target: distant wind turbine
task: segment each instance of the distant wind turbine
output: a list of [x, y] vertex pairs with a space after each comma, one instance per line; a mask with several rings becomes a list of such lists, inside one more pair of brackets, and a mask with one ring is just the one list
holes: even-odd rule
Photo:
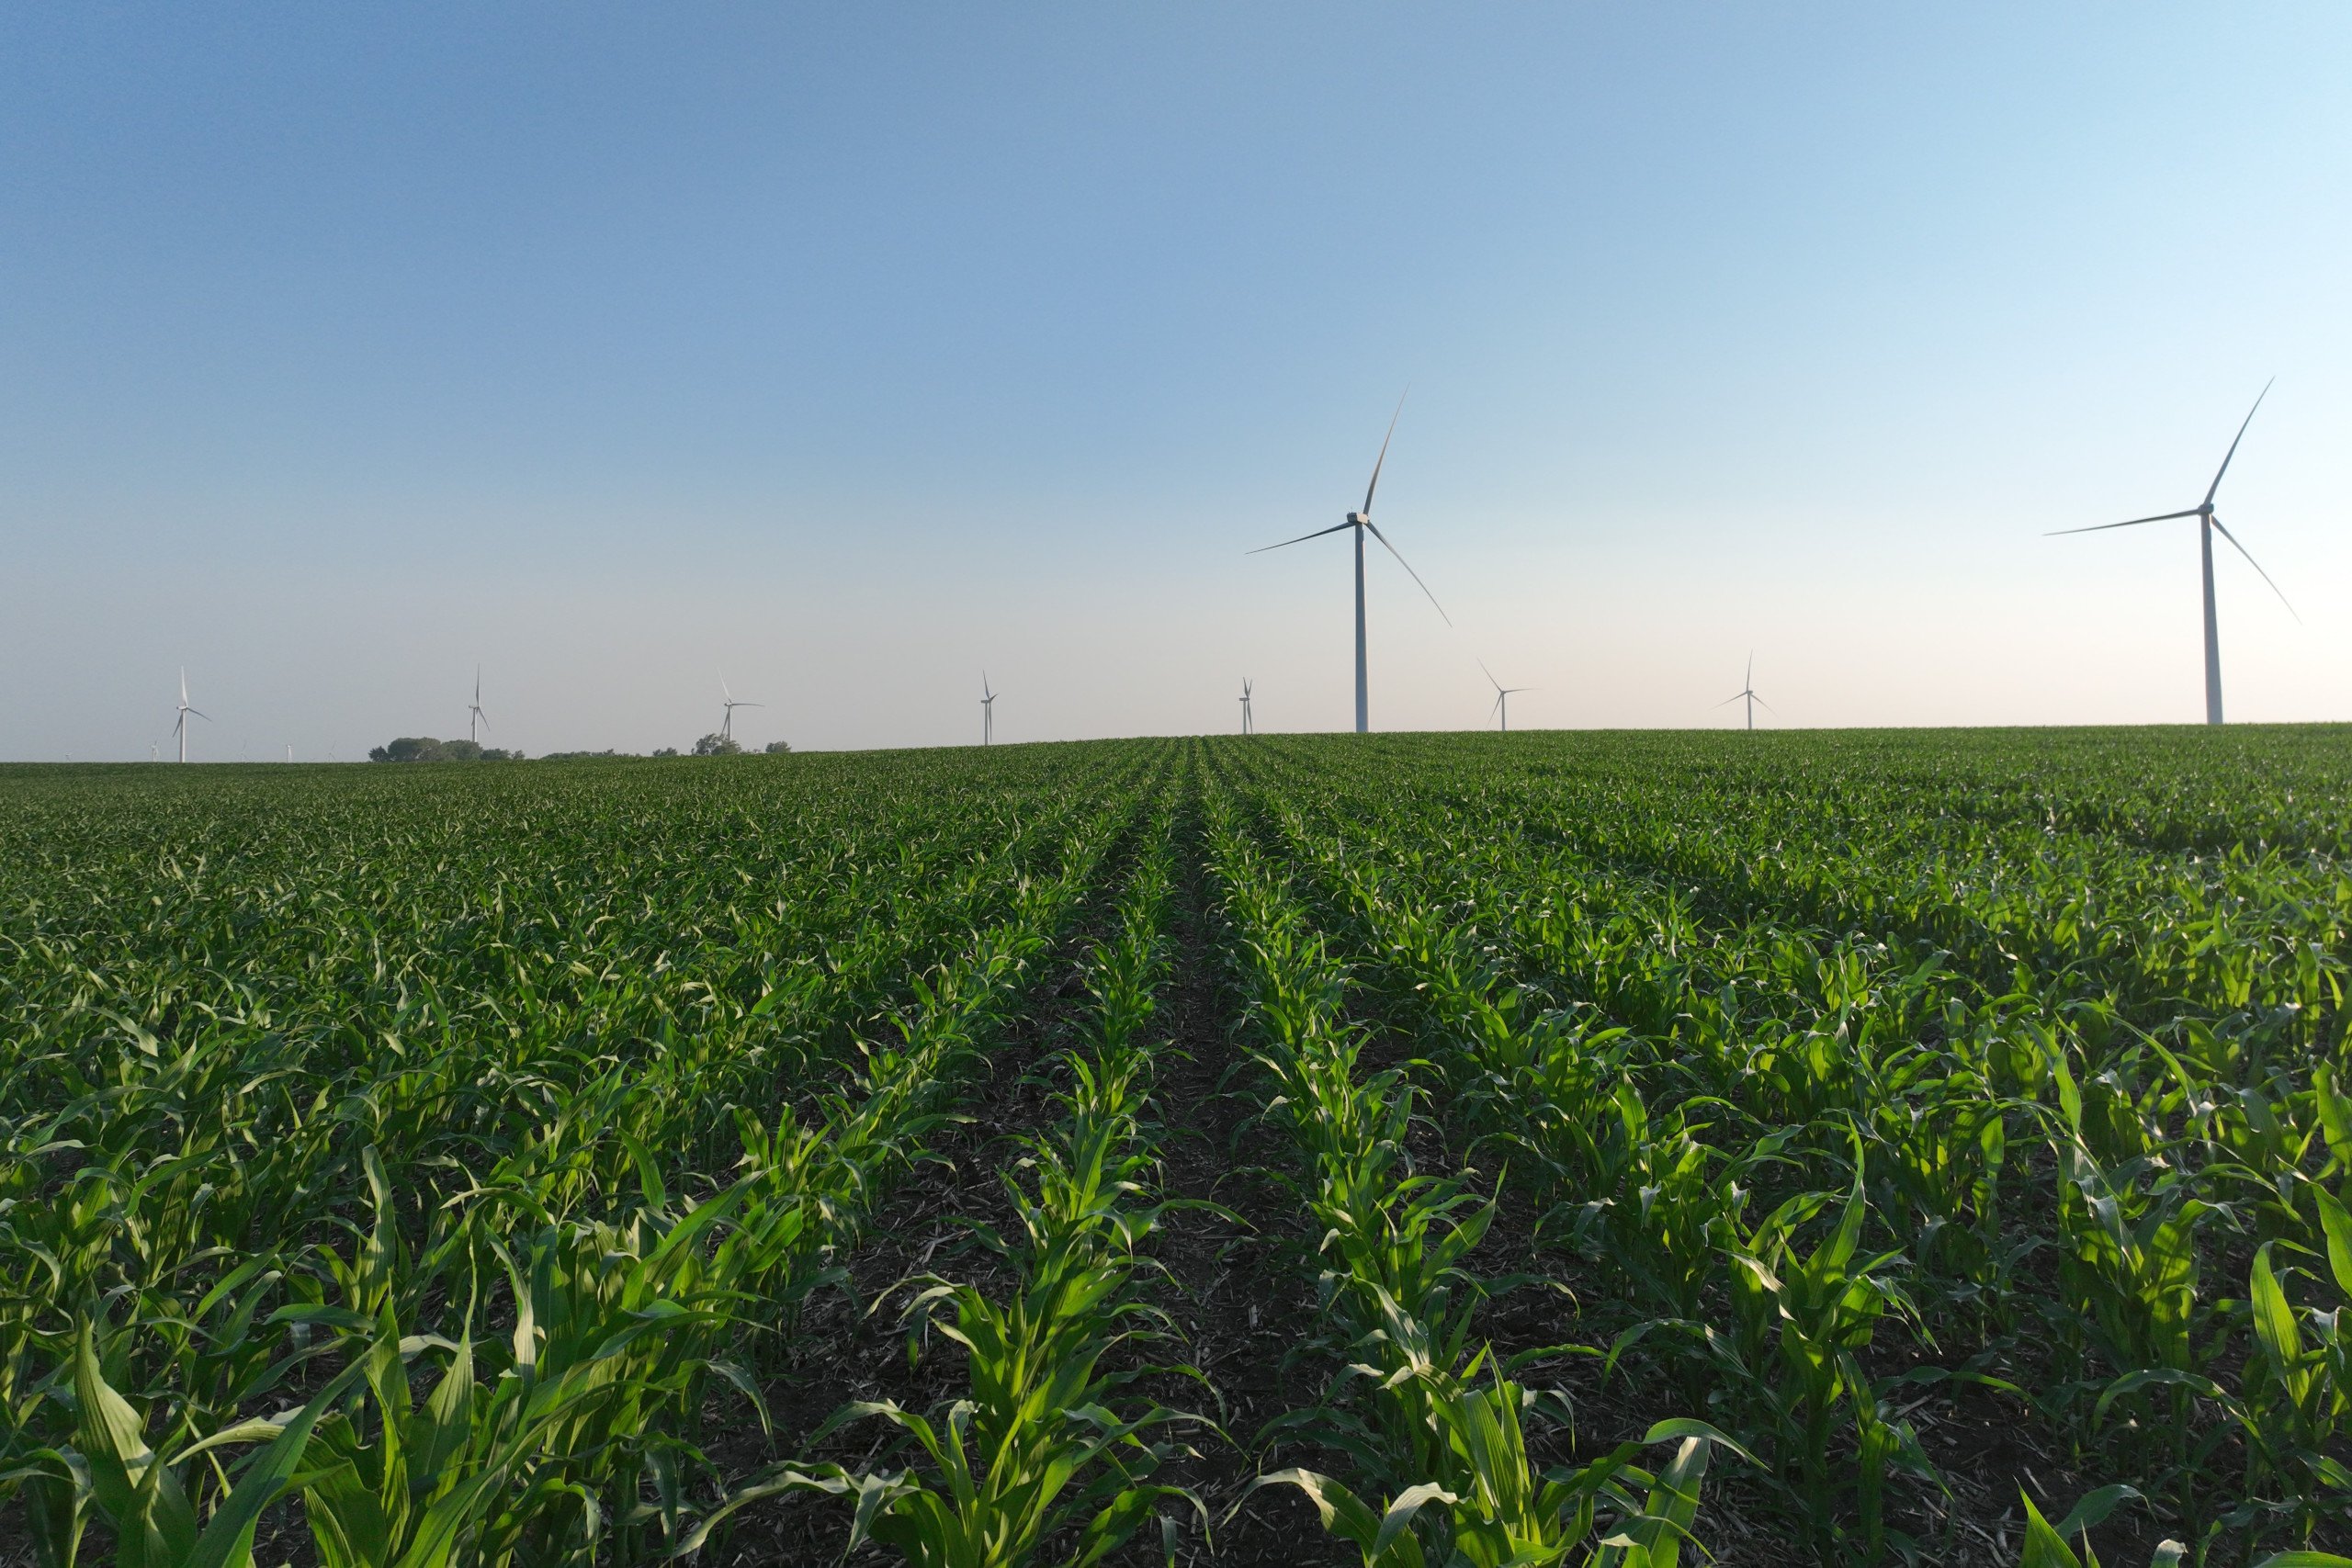
[[983, 675], [983, 697], [980, 705], [983, 709], [983, 746], [992, 745], [992, 705], [998, 694], [991, 691], [985, 670]]
[[1242, 683], [1242, 691], [1238, 700], [1241, 707], [1242, 732], [1245, 736], [1254, 734], [1251, 703], [1252, 684], [1250, 678], [1245, 677]]
[[180, 692], [175, 732], [178, 741], [178, 761], [182, 763], [187, 762], [187, 718], [192, 716], [210, 721], [209, 716], [192, 707], [189, 703], [185, 671], [184, 667], [180, 671]]
[[731, 719], [734, 709], [742, 706], [763, 706], [762, 703], [733, 699], [721, 672], [723, 705], [723, 715], [722, 727], [719, 734], [722, 739], [731, 739]]
[[2217, 530], [2245, 557], [2300, 623], [2300, 616], [2277, 584], [2221, 522], [2215, 511], [2214, 497], [2247, 427], [2276, 378], [2256, 397], [2198, 508], [2088, 527], [2054, 531], [2048, 536], [2098, 531], [2190, 517], [2199, 518], [2202, 580], [2202, 596], [2207, 723], [2217, 726], [2223, 722], [2213, 570], [2212, 533]]
[[1508, 717], [1507, 700], [1509, 695], [1533, 690], [1530, 688], [1503, 688], [1480, 660], [1479, 666], [1496, 690], [1496, 700], [1490, 711], [1498, 716], [1500, 732], [1508, 733]]
[[[1754, 692], [1752, 683], [1753, 656], [1751, 652], [1742, 691], [1734, 694], [1717, 705], [1726, 705], [1730, 703], [1747, 699], [1747, 728], [1752, 732], [1754, 727], [1754, 705], [1764, 701]], [[1765, 703], [1768, 711], [1777, 712]]]
[[488, 729], [487, 716], [480, 703], [481, 678], [481, 669], [478, 663], [473, 700], [469, 709], [469, 740], [479, 742], [479, 731]]
[[1352, 530], [1354, 548], [1355, 594], [1355, 733], [1368, 731], [1368, 689], [1367, 685], [1363, 536], [1367, 531], [1397, 558], [1450, 626], [1452, 623], [1431, 592], [1371, 520], [1371, 509], [1385, 453], [1402, 406], [1402, 397], [1375, 462], [1362, 511], [1350, 513], [1343, 523], [1248, 553], [1262, 553], [1345, 529]]

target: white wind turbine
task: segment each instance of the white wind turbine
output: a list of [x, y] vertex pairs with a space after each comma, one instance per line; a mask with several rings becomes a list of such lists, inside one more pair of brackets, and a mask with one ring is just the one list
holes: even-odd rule
[[980, 702], [983, 711], [983, 746], [992, 745], [992, 705], [998, 694], [990, 689], [987, 675], [984, 670], [983, 674], [983, 697]]
[[1402, 397], [1380, 451], [1362, 510], [1351, 513], [1341, 524], [1249, 553], [1261, 553], [1345, 529], [1352, 531], [1354, 551], [1355, 604], [1355, 733], [1368, 731], [1368, 700], [1366, 651], [1363, 534], [1369, 532], [1396, 558], [1451, 626], [1451, 621], [1428, 588], [1371, 520], [1371, 508], [1385, 452], [1403, 402]]
[[2052, 531], [2051, 536], [2097, 531], [2191, 517], [2199, 518], [2202, 583], [2202, 597], [2207, 723], [2219, 726], [2223, 720], [2213, 570], [2212, 533], [2217, 530], [2245, 557], [2300, 623], [2300, 616], [2275, 582], [2221, 522], [2214, 509], [2214, 498], [2234, 452], [2271, 384], [2267, 382], [2243, 423], [2199, 505], [2193, 509], [2083, 528]]
[[[1754, 728], [1754, 710], [1757, 704], [1764, 701], [1754, 692], [1752, 683], [1753, 656], [1751, 652], [1742, 691], [1734, 694], [1717, 705], [1726, 705], [1730, 703], [1747, 699], [1747, 728], [1752, 731]], [[1768, 711], [1778, 712], [1770, 708], [1769, 703], [1765, 703]]]
[[721, 672], [723, 707], [722, 728], [719, 733], [722, 739], [731, 740], [731, 719], [734, 709], [742, 706], [763, 706], [762, 703], [733, 699]]
[[1496, 690], [1496, 700], [1490, 711], [1498, 716], [1500, 732], [1508, 733], [1508, 717], [1507, 700], [1509, 695], [1529, 691], [1532, 688], [1503, 688], [1480, 660], [1479, 666]]
[[1254, 735], [1254, 728], [1251, 705], [1252, 697], [1252, 681], [1246, 676], [1242, 682], [1242, 690], [1238, 700], [1241, 707], [1242, 735]]
[[486, 715], [480, 703], [481, 678], [481, 670], [478, 663], [473, 700], [469, 709], [469, 739], [478, 744], [480, 731], [487, 731], [488, 724]]
[[210, 721], [209, 716], [192, 707], [189, 702], [184, 666], [180, 671], [180, 691], [175, 731], [178, 743], [178, 761], [182, 763], [187, 762], [187, 719], [191, 716]]

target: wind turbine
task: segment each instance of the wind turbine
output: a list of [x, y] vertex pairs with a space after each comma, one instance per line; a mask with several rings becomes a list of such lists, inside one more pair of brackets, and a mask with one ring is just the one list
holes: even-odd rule
[[983, 709], [983, 746], [992, 745], [992, 705], [998, 694], [991, 691], [985, 670], [983, 675], [983, 697], [980, 705]]
[[1480, 660], [1479, 666], [1496, 690], [1496, 701], [1490, 711], [1499, 716], [1499, 732], [1508, 733], [1508, 717], [1507, 700], [1509, 695], [1533, 690], [1530, 688], [1502, 688]]
[[760, 703], [733, 699], [721, 673], [723, 705], [723, 715], [722, 727], [719, 734], [722, 739], [731, 739], [731, 719], [734, 709], [741, 706], [758, 706], [765, 705]]
[[1239, 701], [1241, 707], [1242, 732], [1245, 736], [1254, 734], [1253, 719], [1251, 706], [1252, 682], [1250, 678], [1244, 677]]
[[1345, 529], [1353, 531], [1355, 580], [1355, 733], [1366, 733], [1368, 728], [1363, 536], [1367, 531], [1396, 557], [1451, 626], [1450, 618], [1427, 587], [1372, 521], [1370, 513], [1385, 453], [1402, 406], [1402, 397], [1379, 452], [1362, 510], [1350, 513], [1341, 524], [1247, 553], [1262, 553]]
[[178, 742], [178, 761], [182, 763], [187, 762], [187, 718], [192, 715], [210, 722], [209, 716], [192, 707], [189, 703], [184, 666], [180, 671], [180, 692], [175, 732]]
[[[1726, 705], [1730, 703], [1747, 699], [1747, 728], [1752, 732], [1754, 727], [1754, 708], [1757, 704], [1764, 701], [1752, 689], [1753, 656], [1751, 652], [1742, 691], [1715, 705]], [[1765, 703], [1768, 711], [1777, 712]]]
[[2052, 531], [2050, 536], [2098, 531], [2190, 517], [2199, 518], [2201, 567], [2207, 723], [2219, 726], [2223, 720], [2213, 571], [2212, 533], [2217, 530], [2245, 557], [2300, 623], [2300, 617], [2277, 584], [2221, 522], [2215, 511], [2214, 497], [2247, 427], [2276, 378], [2257, 396], [2199, 504], [2193, 509], [2083, 528]]
[[480, 703], [481, 672], [481, 667], [478, 663], [473, 701], [469, 710], [469, 739], [478, 744], [478, 729], [486, 729], [488, 726], [486, 716]]

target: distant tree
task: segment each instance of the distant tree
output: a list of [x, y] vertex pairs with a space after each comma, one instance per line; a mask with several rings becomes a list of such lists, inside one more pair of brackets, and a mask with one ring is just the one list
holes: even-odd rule
[[522, 761], [521, 751], [484, 748], [469, 739], [441, 740], [431, 737], [402, 737], [369, 750], [369, 761], [379, 762], [420, 762], [503, 761]]
[[714, 732], [700, 738], [693, 746], [692, 756], [702, 757], [740, 755], [743, 751], [741, 744], [729, 737]]
[[541, 761], [562, 761], [605, 760], [640, 760], [638, 754], [608, 750], [579, 750], [545, 753]]
[[650, 755], [656, 759], [675, 758], [681, 755], [675, 747], [656, 748]]
[[787, 754], [792, 750], [789, 742], [782, 740], [777, 740], [767, 743], [763, 750], [766, 754], [773, 755]]
[[372, 761], [406, 762], [436, 761], [446, 760], [447, 754], [444, 742], [431, 737], [402, 737], [394, 739], [387, 746], [371, 749], [369, 755]]

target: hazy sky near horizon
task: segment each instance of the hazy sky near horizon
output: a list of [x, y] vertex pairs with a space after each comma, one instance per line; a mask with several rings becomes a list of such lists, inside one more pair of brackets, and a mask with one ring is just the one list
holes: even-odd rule
[[2352, 719], [2352, 7], [2303, 5], [1192, 6], [84, 6], [8, 7], [0, 27], [0, 760], [167, 756], [177, 669], [188, 670], [199, 759], [355, 758], [393, 734], [462, 735], [477, 662], [494, 742], [546, 750], [684, 745], [717, 725], [723, 669], [747, 739], [828, 749], [976, 739], [980, 671], [996, 682], [1001, 740], [1231, 729], [1245, 673], [1264, 729], [1344, 728], [1350, 721], [1351, 583], [1344, 537], [1243, 554], [1342, 517], [1409, 382], [1375, 515], [1453, 615], [1450, 629], [1385, 556], [1371, 561], [1372, 717], [1384, 730], [1490, 724], [1485, 659], [1523, 727], [1729, 725], [1745, 660], [1781, 725], [2192, 721], [2203, 713], [2194, 524], [2052, 540], [2043, 532], [2195, 505], [2256, 392], [2278, 378], [2221, 491], [2222, 516], [2293, 600], [2299, 622], [2225, 545], [2218, 561], [2222, 667], [2233, 719]]

